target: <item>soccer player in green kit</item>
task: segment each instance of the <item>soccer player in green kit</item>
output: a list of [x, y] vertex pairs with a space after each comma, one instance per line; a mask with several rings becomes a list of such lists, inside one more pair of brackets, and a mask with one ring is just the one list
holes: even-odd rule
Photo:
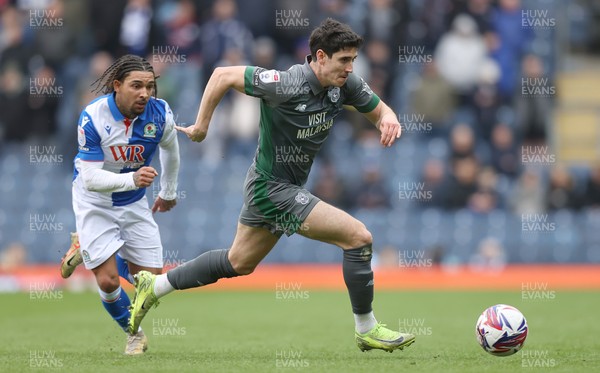
[[200, 142], [205, 139], [214, 109], [230, 88], [261, 99], [259, 146], [245, 181], [244, 202], [232, 246], [228, 249], [207, 251], [194, 259], [161, 275], [141, 271], [136, 277], [136, 293], [132, 306], [129, 328], [136, 331], [149, 308], [156, 304], [159, 298], [173, 291], [208, 285], [220, 279], [250, 274], [275, 245], [283, 233], [289, 235], [297, 233], [308, 238], [332, 244], [343, 249], [343, 276], [348, 289], [355, 321], [355, 340], [361, 350], [380, 349], [391, 352], [396, 349], [402, 349], [415, 341], [415, 336], [390, 330], [376, 320], [372, 310], [374, 287], [371, 265], [372, 249], [372, 236], [363, 223], [343, 211], [320, 200], [304, 188], [313, 160], [329, 133], [334, 119], [342, 110], [344, 105], [353, 106], [381, 131], [380, 143], [387, 148], [401, 135], [401, 127], [396, 115], [369, 87], [361, 78], [353, 74], [353, 63], [364, 40], [347, 25], [328, 18], [310, 34], [309, 44], [311, 53], [303, 64], [294, 65], [286, 71], [269, 70], [252, 66], [219, 67], [215, 69], [206, 87], [195, 124], [189, 127], [176, 127], [193, 141]]

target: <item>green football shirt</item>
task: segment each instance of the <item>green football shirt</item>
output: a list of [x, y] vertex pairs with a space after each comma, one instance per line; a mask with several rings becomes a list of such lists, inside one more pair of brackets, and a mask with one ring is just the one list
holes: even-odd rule
[[342, 110], [344, 105], [354, 106], [359, 112], [366, 113], [375, 109], [380, 100], [363, 79], [351, 73], [342, 87], [323, 88], [309, 65], [311, 57], [307, 56], [305, 63], [294, 65], [286, 71], [270, 70], [254, 66], [248, 66], [245, 71], [244, 82], [246, 94], [261, 99], [260, 106], [259, 141], [255, 161], [256, 171], [270, 179], [278, 179], [302, 186], [306, 181], [314, 159], [333, 126], [333, 120]]

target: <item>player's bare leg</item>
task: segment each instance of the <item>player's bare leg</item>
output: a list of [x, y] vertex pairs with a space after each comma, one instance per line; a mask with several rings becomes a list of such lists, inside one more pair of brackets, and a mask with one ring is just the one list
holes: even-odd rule
[[363, 223], [343, 211], [320, 200], [315, 206], [303, 223], [302, 229], [297, 232], [308, 238], [336, 245], [344, 250], [343, 269], [344, 280], [348, 289], [356, 324], [356, 343], [361, 350], [380, 349], [391, 352], [396, 349], [401, 349], [413, 343], [415, 339], [414, 335], [396, 332], [385, 328], [383, 324], [377, 323], [372, 310], [374, 291], [373, 273], [371, 268], [372, 248], [372, 236]]
[[174, 290], [180, 290], [208, 285], [217, 281], [221, 278], [229, 278], [252, 273], [256, 267], [271, 250], [278, 241], [278, 237], [265, 228], [254, 228], [238, 223], [237, 231], [231, 249], [226, 249], [209, 251], [182, 265], [172, 269], [165, 274], [156, 276], [144, 270], [135, 276], [136, 282], [136, 294], [133, 302], [129, 327], [130, 332], [137, 329], [150, 308], [158, 304], [158, 299]]
[[297, 233], [308, 238], [328, 243], [338, 246], [345, 250], [372, 244], [372, 236], [364, 224], [347, 213], [323, 201], [319, 201], [304, 221], [302, 227]]
[[247, 275], [253, 272], [256, 267], [272, 249], [275, 245], [279, 238], [264, 228], [257, 228], [251, 227], [238, 223], [236, 235], [228, 254], [228, 258], [235, 271], [240, 275]]

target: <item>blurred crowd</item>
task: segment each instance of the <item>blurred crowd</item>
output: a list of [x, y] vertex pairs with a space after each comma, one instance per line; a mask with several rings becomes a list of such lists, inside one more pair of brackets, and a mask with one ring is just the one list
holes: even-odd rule
[[[207, 78], [216, 66], [249, 64], [283, 70], [302, 61], [309, 52], [307, 40], [311, 30], [328, 16], [346, 22], [366, 39], [354, 72], [365, 78], [373, 90], [399, 114], [405, 134], [396, 147], [411, 142], [420, 158], [401, 161], [415, 163], [406, 176], [427, 197], [415, 198], [415, 205], [451, 210], [466, 209], [480, 215], [499, 209], [521, 214], [600, 206], [600, 163], [579, 173], [555, 160], [550, 140], [554, 94], [523, 94], [525, 87], [543, 79], [552, 87], [558, 70], [556, 55], [570, 50], [557, 50], [556, 27], [523, 27], [524, 10], [531, 7], [550, 10], [544, 17], [563, 17], [558, 13], [567, 7], [578, 16], [574, 29], [595, 24], [600, 10], [593, 1], [449, 0], [255, 0], [251, 1], [233, 0], [0, 0], [0, 161], [6, 144], [56, 143], [67, 159], [75, 155], [75, 124], [82, 108], [94, 98], [90, 86], [118, 56], [128, 53], [144, 56], [152, 63], [158, 76], [158, 96], [170, 102], [179, 124], [193, 124]], [[378, 132], [359, 115], [346, 112], [335, 125], [333, 139], [321, 153], [310, 186], [314, 193], [332, 204], [353, 211], [360, 209], [389, 209], [397, 205], [399, 175], [390, 175], [383, 163], [397, 164], [377, 148]], [[252, 156], [256, 147], [258, 108], [257, 100], [238, 94], [230, 94], [216, 112], [208, 139], [194, 155], [217, 167], [233, 156]], [[569, 47], [579, 52], [598, 53], [598, 32], [591, 28], [589, 33], [570, 32]], [[357, 175], [342, 172], [335, 154], [352, 154], [361, 160]], [[538, 157], [541, 161], [524, 162], [523, 154]], [[71, 164], [66, 161], [65, 176]]]

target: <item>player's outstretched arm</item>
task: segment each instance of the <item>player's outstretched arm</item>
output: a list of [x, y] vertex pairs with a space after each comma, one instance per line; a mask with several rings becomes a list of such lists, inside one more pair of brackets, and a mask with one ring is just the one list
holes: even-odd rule
[[230, 88], [234, 88], [240, 92], [244, 93], [244, 73], [247, 66], [232, 66], [230, 67], [217, 67], [213, 72], [206, 86], [200, 105], [199, 111], [194, 125], [187, 127], [174, 127], [179, 131], [184, 133], [193, 141], [200, 142], [205, 139], [212, 116], [216, 107], [226, 93]]
[[366, 118], [380, 130], [381, 134], [380, 142], [383, 146], [390, 147], [395, 141], [395, 140], [401, 136], [401, 126], [396, 115], [391, 108], [382, 101], [380, 101], [376, 107], [370, 112], [364, 114]]

